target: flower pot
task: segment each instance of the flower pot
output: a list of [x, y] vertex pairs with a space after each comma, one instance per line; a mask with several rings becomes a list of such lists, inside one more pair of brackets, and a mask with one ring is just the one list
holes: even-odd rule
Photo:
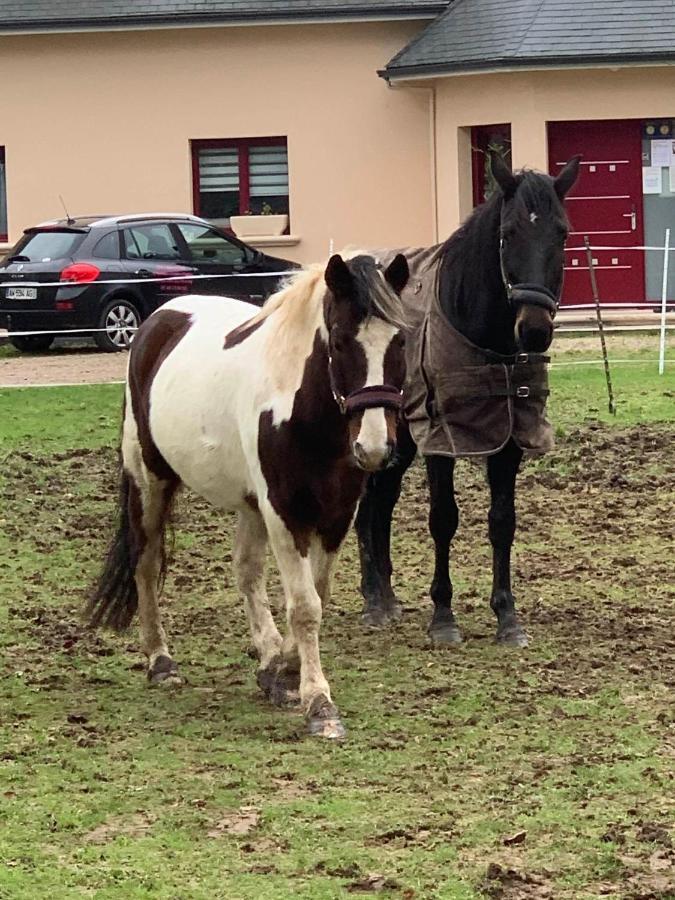
[[288, 225], [288, 215], [284, 214], [275, 214], [271, 215], [256, 215], [230, 216], [230, 226], [236, 235], [242, 239], [257, 236], [275, 236], [283, 234]]

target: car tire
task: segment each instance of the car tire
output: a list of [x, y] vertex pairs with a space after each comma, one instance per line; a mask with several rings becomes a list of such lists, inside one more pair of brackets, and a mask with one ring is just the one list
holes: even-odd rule
[[99, 348], [107, 352], [117, 352], [129, 349], [133, 336], [141, 321], [141, 317], [136, 306], [129, 300], [125, 298], [116, 298], [105, 305], [100, 314], [97, 326], [102, 331], [97, 331], [94, 335], [94, 339]]
[[39, 335], [31, 335], [10, 337], [10, 343], [18, 350], [22, 352], [31, 352], [36, 353], [48, 351], [54, 340], [54, 335]]

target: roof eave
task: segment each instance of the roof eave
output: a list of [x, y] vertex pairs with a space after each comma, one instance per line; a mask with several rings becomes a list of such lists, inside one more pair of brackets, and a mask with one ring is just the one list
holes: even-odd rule
[[624, 66], [647, 66], [655, 64], [675, 65], [675, 52], [664, 52], [645, 54], [592, 55], [571, 57], [567, 56], [543, 58], [533, 58], [481, 60], [474, 62], [464, 62], [456, 64], [439, 63], [388, 67], [378, 71], [378, 75], [391, 83], [396, 82], [473, 74], [488, 74], [528, 70], [583, 68], [608, 68]]
[[78, 18], [54, 20], [42, 20], [0, 25], [0, 35], [11, 35], [62, 32], [82, 32], [120, 30], [133, 30], [255, 25], [308, 24], [366, 21], [409, 20], [433, 19], [445, 8], [445, 2], [430, 2], [414, 9], [402, 10], [398, 6], [384, 7], [365, 7], [360, 10], [335, 12], [331, 10], [315, 10], [305, 13], [292, 12], [264, 15], [253, 13], [239, 13], [235, 15], [217, 14], [174, 14], [163, 16], [116, 16], [94, 21]]

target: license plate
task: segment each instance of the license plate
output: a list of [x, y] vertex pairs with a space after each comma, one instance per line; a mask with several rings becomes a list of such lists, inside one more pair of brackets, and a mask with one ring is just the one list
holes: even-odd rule
[[29, 287], [11, 287], [6, 290], [6, 299], [23, 300], [31, 300], [37, 298], [37, 288]]

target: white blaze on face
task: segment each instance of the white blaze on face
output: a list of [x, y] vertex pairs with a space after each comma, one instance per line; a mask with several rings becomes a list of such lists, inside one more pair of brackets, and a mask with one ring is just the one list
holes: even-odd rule
[[[385, 414], [385, 410], [381, 407], [365, 410], [362, 415], [361, 424], [358, 435], [354, 443], [354, 453], [360, 465], [366, 469], [378, 469], [389, 452]], [[381, 320], [373, 317], [360, 325], [356, 338], [363, 348], [367, 363], [367, 374], [364, 387], [384, 384], [384, 361], [387, 349], [399, 329]]]

